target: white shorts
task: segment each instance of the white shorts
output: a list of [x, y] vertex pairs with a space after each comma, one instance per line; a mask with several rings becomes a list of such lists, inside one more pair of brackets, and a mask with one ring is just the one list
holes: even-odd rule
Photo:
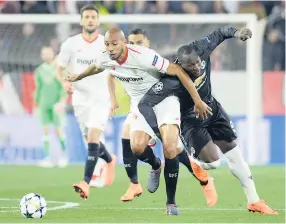
[[101, 102], [97, 102], [92, 105], [92, 106], [88, 107], [80, 106], [74, 106], [74, 112], [78, 122], [83, 135], [86, 135], [88, 129], [91, 128], [96, 128], [102, 130], [100, 131], [104, 131], [104, 130], [109, 118], [110, 105], [109, 104], [105, 104]]
[[[157, 119], [158, 127], [160, 127], [165, 124], [173, 124], [177, 125], [180, 129], [180, 104], [178, 98], [175, 96], [169, 96], [160, 103], [154, 107], [154, 109]], [[138, 109], [133, 107], [131, 110], [130, 117], [130, 134], [135, 131], [142, 131], [148, 134], [152, 139], [156, 139], [157, 138], [154, 132]], [[179, 139], [178, 146], [182, 147], [182, 144], [180, 138]]]

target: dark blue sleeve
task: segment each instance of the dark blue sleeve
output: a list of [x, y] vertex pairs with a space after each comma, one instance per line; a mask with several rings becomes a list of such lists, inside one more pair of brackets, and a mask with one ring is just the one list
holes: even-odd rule
[[225, 40], [231, 38], [233, 38], [235, 33], [238, 29], [231, 27], [223, 27], [219, 29], [209, 34], [209, 35], [202, 39], [197, 41], [192, 42], [191, 45], [193, 45], [199, 49], [204, 51], [207, 53], [211, 54], [212, 51]]
[[143, 96], [138, 105], [138, 108], [140, 112], [144, 117], [157, 136], [160, 137], [159, 126], [158, 128], [157, 120], [153, 107], [160, 103], [161, 102], [166, 98], [173, 95], [178, 96], [183, 89], [184, 88], [180, 82], [176, 77], [165, 77], [151, 87], [147, 93]]

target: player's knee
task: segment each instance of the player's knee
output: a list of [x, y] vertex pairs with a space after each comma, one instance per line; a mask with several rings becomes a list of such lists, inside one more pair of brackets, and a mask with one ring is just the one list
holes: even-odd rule
[[165, 158], [171, 159], [175, 157], [176, 157], [177, 153], [177, 141], [173, 140], [169, 139], [171, 140], [167, 140], [163, 142], [163, 149]]
[[209, 163], [203, 162], [200, 163], [201, 167], [206, 170], [215, 169], [219, 167], [221, 162], [220, 163], [220, 159], [217, 160]]
[[137, 138], [138, 139], [133, 139], [131, 143], [131, 147], [133, 152], [136, 154], [142, 154], [145, 150], [148, 144], [148, 140], [146, 143], [145, 139]]

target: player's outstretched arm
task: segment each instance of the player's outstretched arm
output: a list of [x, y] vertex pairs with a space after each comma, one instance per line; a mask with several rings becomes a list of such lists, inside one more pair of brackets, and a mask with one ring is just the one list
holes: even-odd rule
[[211, 116], [212, 112], [212, 109], [206, 104], [202, 101], [199, 95], [193, 82], [187, 73], [178, 65], [170, 62], [166, 73], [169, 75], [173, 76], [177, 76], [180, 80], [181, 82], [184, 86], [191, 96], [194, 102], [196, 110], [197, 115], [202, 118], [205, 119], [207, 118], [210, 113]]
[[105, 70], [101, 68], [95, 64], [92, 64], [92, 65], [88, 67], [85, 71], [77, 75], [69, 75], [66, 79], [67, 81], [74, 82], [82, 79], [89, 76], [97, 74], [104, 71]]
[[115, 111], [118, 107], [119, 109], [119, 106], [116, 95], [115, 90], [116, 92], [115, 80], [114, 75], [113, 77], [110, 73], [108, 76], [108, 88], [110, 96], [111, 103], [110, 116], [114, 115], [115, 113]]

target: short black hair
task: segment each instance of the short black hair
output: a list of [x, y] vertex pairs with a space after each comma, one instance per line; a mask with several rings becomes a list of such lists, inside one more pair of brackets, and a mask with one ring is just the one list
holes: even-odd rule
[[196, 50], [190, 45], [184, 45], [180, 47], [177, 51], [177, 55], [176, 55], [179, 62], [182, 62], [184, 57], [185, 56], [189, 55], [194, 51]]
[[140, 28], [134, 28], [136, 29], [132, 29], [129, 34], [129, 35], [133, 34], [136, 35], [141, 34], [146, 37], [147, 36], [146, 31]]
[[88, 10], [92, 10], [97, 12], [97, 15], [99, 15], [99, 10], [94, 6], [96, 5], [90, 4], [88, 5], [83, 6], [80, 10], [80, 14], [82, 18], [83, 14], [83, 12]]

